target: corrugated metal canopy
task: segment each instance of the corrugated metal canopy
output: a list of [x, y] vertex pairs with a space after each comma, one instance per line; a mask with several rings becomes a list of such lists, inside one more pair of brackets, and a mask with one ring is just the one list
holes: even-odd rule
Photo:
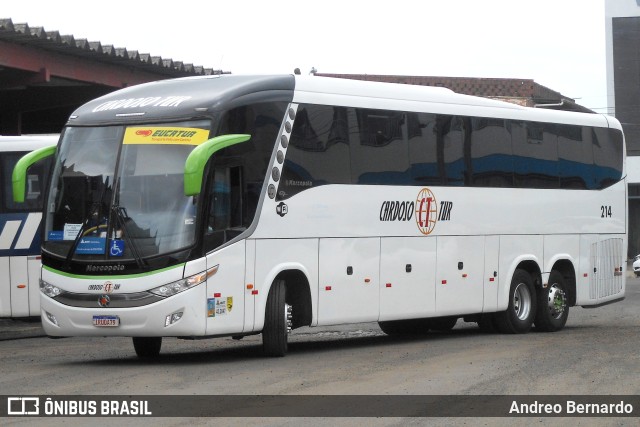
[[0, 19], [0, 135], [19, 135], [23, 133], [58, 133], [73, 110], [84, 103], [114, 90], [147, 82], [179, 77], [228, 74], [225, 72], [162, 57], [84, 39], [77, 39], [72, 35], [62, 35], [57, 31], [47, 31], [42, 27], [32, 27], [25, 23], [14, 23], [10, 18]]
[[155, 56], [148, 53], [140, 53], [136, 50], [129, 50], [123, 47], [116, 48], [112, 45], [104, 45], [98, 41], [89, 41], [85, 39], [75, 39], [73, 35], [62, 35], [57, 31], [47, 31], [42, 27], [31, 27], [26, 23], [13, 23], [10, 18], [0, 19], [0, 40], [40, 49], [90, 60], [136, 68], [170, 77], [179, 77], [189, 75], [202, 75], [221, 74], [221, 71], [190, 64], [185, 64], [181, 61]]

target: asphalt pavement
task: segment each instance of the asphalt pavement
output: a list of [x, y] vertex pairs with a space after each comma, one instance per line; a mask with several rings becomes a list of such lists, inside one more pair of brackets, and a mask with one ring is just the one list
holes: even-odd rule
[[30, 318], [26, 319], [0, 319], [0, 341], [30, 338], [41, 337], [46, 335], [43, 329], [39, 318]]

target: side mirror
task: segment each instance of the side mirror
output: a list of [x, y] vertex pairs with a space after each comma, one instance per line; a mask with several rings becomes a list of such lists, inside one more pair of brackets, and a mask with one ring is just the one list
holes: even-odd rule
[[215, 137], [204, 142], [196, 147], [186, 159], [184, 171], [184, 194], [187, 196], [195, 196], [201, 192], [204, 170], [206, 164], [213, 154], [222, 149], [233, 145], [250, 140], [250, 135], [246, 134], [230, 134]]
[[54, 144], [53, 146], [45, 147], [32, 151], [21, 158], [16, 164], [13, 170], [12, 177], [12, 182], [13, 200], [17, 203], [22, 203], [25, 201], [25, 197], [27, 174], [27, 170], [35, 163], [43, 159], [54, 155], [56, 151], [56, 147]]

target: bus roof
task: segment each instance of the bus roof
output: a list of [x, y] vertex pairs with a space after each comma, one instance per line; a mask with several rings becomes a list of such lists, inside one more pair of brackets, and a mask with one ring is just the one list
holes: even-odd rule
[[474, 96], [459, 94], [444, 88], [313, 76], [273, 75], [214, 75], [165, 80], [135, 86], [117, 91], [91, 101], [77, 109], [69, 120], [69, 125], [78, 125], [156, 122], [209, 116], [217, 111], [256, 102], [279, 101], [383, 109], [516, 119], [607, 127], [608, 123], [605, 117], [598, 114], [592, 114], [523, 107], [515, 104]]
[[255, 102], [280, 101], [291, 102], [294, 88], [294, 79], [292, 75], [269, 76], [215, 75], [171, 79], [137, 85], [116, 91], [91, 101], [78, 108], [71, 116], [68, 124], [75, 125], [162, 121], [189, 118], [199, 115], [206, 117], [219, 110]]
[[36, 149], [57, 144], [59, 138], [59, 134], [44, 134], [40, 135], [5, 136], [0, 136], [0, 152], [7, 152], [16, 151], [14, 152], [32, 151]]

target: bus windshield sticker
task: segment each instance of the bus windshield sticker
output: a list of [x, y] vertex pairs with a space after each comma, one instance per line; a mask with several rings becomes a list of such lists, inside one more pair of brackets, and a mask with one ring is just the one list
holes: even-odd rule
[[48, 240], [51, 241], [60, 241], [64, 240], [64, 232], [60, 230], [53, 230], [48, 232]]
[[212, 317], [221, 316], [225, 315], [231, 311], [233, 307], [233, 297], [218, 297], [217, 293], [215, 298], [207, 298], [207, 317]]
[[116, 239], [112, 239], [110, 247], [109, 252], [111, 256], [118, 257], [122, 257], [124, 252], [125, 245], [125, 241], [124, 240]]
[[75, 252], [76, 254], [89, 255], [97, 255], [104, 254], [105, 250], [106, 238], [98, 237], [82, 237], [79, 242]]
[[137, 144], [182, 145], [199, 145], [207, 140], [209, 136], [209, 130], [198, 128], [176, 127], [128, 127], [125, 131], [123, 142], [125, 144]]
[[82, 224], [70, 224], [68, 223], [64, 225], [63, 240], [75, 240], [78, 234], [82, 227]]

